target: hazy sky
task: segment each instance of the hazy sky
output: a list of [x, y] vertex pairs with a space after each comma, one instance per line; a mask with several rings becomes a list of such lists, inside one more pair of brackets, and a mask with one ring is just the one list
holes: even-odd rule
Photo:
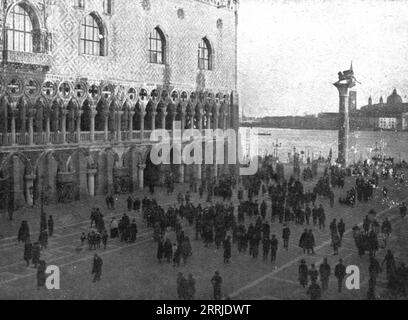
[[357, 79], [363, 84], [357, 86], [359, 107], [367, 104], [368, 97], [372, 95], [374, 102], [378, 102], [381, 96], [387, 97], [395, 86], [404, 101], [408, 101], [408, 2], [403, 0], [286, 0], [241, 0], [239, 31], [239, 81], [241, 104], [247, 116], [292, 115], [315, 114], [322, 111], [331, 112], [338, 111], [338, 91], [332, 84], [336, 81], [338, 72], [348, 69], [352, 59]]

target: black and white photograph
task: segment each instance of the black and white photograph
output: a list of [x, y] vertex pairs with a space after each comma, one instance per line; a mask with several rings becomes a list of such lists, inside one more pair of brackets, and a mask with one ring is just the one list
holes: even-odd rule
[[[408, 272], [408, 37], [408, 0], [0, 0], [0, 300], [160, 301], [152, 312], [160, 318], [191, 318], [196, 312], [204, 317], [250, 316], [257, 301], [306, 301], [407, 300]], [[208, 301], [198, 309], [183, 307], [195, 301]]]

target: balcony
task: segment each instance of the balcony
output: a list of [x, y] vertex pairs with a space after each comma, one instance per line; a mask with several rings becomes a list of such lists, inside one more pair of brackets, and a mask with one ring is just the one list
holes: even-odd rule
[[25, 52], [13, 51], [7, 50], [9, 51], [5, 51], [4, 62], [12, 64], [33, 65], [45, 67], [50, 67], [52, 59], [51, 55], [43, 53], [35, 53]]
[[14, 135], [10, 133], [5, 134], [0, 132], [0, 148], [5, 147], [25, 147], [48, 146], [52, 145], [56, 146], [83, 145], [95, 144], [96, 145], [132, 143], [141, 143], [150, 141], [152, 131], [147, 130], [143, 132], [143, 140], [141, 139], [142, 135], [142, 131], [135, 131], [131, 132], [125, 131], [121, 131], [120, 138], [116, 132], [95, 132], [93, 140], [91, 132], [80, 132], [78, 137], [78, 132], [73, 132], [65, 133], [65, 138], [63, 132], [51, 132], [47, 134], [47, 132], [33, 133], [32, 139], [29, 133], [17, 133]]

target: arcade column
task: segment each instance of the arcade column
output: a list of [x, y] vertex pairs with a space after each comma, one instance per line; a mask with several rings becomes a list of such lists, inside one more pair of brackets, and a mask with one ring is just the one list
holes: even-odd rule
[[93, 197], [95, 196], [95, 176], [97, 172], [97, 170], [95, 169], [92, 169], [88, 170], [88, 191], [90, 196]]
[[138, 174], [139, 182], [139, 190], [143, 190], [144, 188], [144, 170], [146, 169], [146, 165], [143, 164], [138, 166], [139, 170]]
[[34, 181], [35, 177], [32, 175], [26, 175], [25, 178], [25, 185], [26, 201], [28, 206], [32, 207], [34, 203], [33, 204], [33, 199]]

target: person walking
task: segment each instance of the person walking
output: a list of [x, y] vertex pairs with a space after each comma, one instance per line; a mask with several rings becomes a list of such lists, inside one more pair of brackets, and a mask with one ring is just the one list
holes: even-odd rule
[[216, 271], [212, 279], [211, 278], [211, 282], [213, 286], [213, 291], [214, 300], [221, 300], [221, 288], [223, 280], [218, 271]]
[[93, 282], [96, 282], [101, 280], [102, 270], [103, 260], [96, 254], [95, 254], [93, 262], [92, 273], [94, 275]]
[[343, 263], [343, 259], [339, 259], [339, 263], [336, 265], [334, 274], [337, 279], [338, 283], [338, 291], [339, 293], [342, 292], [343, 281], [345, 277], [346, 273], [346, 268]]
[[320, 265], [319, 269], [320, 277], [322, 285], [322, 290], [325, 291], [328, 289], [328, 285], [331, 272], [331, 268], [328, 262], [327, 258], [325, 258], [323, 263]]

